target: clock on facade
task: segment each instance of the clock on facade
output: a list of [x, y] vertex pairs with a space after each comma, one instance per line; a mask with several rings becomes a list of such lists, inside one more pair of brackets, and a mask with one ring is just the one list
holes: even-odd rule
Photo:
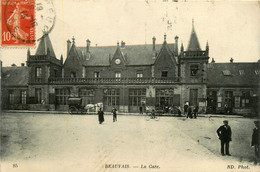
[[115, 64], [120, 64], [121, 62], [121, 60], [120, 59], [116, 59], [115, 62]]

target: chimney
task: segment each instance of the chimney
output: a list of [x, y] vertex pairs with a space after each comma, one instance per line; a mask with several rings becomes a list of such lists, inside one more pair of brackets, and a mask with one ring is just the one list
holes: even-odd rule
[[175, 39], [175, 52], [177, 56], [178, 54], [178, 40], [179, 38], [176, 34]]
[[231, 56], [230, 63], [233, 63], [234, 60]]
[[153, 51], [155, 51], [155, 46], [156, 38], [154, 37], [152, 38], [153, 42]]
[[61, 53], [60, 62], [62, 66], [63, 64], [63, 55]]
[[184, 47], [182, 42], [181, 47], [181, 52], [185, 51], [184, 50]]
[[25, 63], [21, 63], [21, 66], [25, 66]]
[[71, 45], [71, 41], [69, 40], [67, 40], [67, 58], [69, 53], [69, 52]]
[[90, 49], [90, 45], [91, 41], [88, 39], [86, 40], [87, 44], [87, 53], [91, 52], [89, 51]]
[[121, 47], [122, 49], [125, 48], [125, 42], [123, 41], [121, 41]]

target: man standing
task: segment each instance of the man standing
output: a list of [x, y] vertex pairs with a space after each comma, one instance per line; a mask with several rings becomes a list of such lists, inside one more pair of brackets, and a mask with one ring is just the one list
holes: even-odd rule
[[259, 134], [260, 134], [259, 131], [259, 121], [254, 121], [255, 125], [255, 129], [254, 127], [253, 131], [251, 145], [252, 146], [256, 147], [255, 148], [255, 155], [258, 159], [260, 155], [259, 154], [259, 146], [260, 148], [259, 139], [260, 139]]
[[186, 116], [186, 114], [188, 119], [188, 114], [187, 115], [188, 111], [188, 106], [189, 108], [188, 103], [187, 101], [184, 106], [184, 116]]
[[117, 121], [117, 109], [115, 108], [112, 109], [113, 117], [113, 122]]
[[139, 113], [142, 114], [143, 114], [143, 107], [141, 105], [139, 108]]
[[231, 136], [232, 135], [231, 128], [228, 124], [228, 122], [229, 121], [225, 120], [223, 121], [224, 125], [220, 126], [217, 130], [217, 134], [221, 142], [221, 153], [223, 157], [225, 155], [224, 152], [224, 148], [225, 146], [225, 151], [226, 155], [230, 156], [231, 156], [229, 152], [229, 142], [232, 141]]
[[196, 119], [198, 115], [199, 106], [197, 104], [194, 108], [193, 112], [194, 114], [194, 118]]
[[186, 111], [188, 111], [187, 114], [187, 118], [193, 119], [191, 118], [193, 118], [192, 113], [192, 107], [190, 106], [188, 106], [188, 110]]

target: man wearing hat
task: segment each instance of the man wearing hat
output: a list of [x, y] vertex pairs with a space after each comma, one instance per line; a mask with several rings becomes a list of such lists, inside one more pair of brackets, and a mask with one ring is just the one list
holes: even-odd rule
[[217, 134], [221, 142], [221, 153], [223, 157], [225, 155], [224, 152], [224, 148], [225, 146], [225, 151], [226, 155], [230, 156], [231, 156], [229, 152], [229, 143], [232, 139], [231, 138], [232, 131], [231, 133], [231, 128], [228, 124], [228, 122], [229, 121], [225, 120], [223, 121], [224, 125], [220, 126], [217, 130]]
[[255, 148], [255, 153], [256, 157], [260, 158], [258, 157], [260, 156], [259, 154], [259, 146], [260, 148], [259, 139], [260, 139], [259, 134], [260, 134], [259, 131], [259, 121], [254, 121], [255, 125], [255, 129], [254, 127], [253, 131], [251, 145], [252, 146], [256, 147]]

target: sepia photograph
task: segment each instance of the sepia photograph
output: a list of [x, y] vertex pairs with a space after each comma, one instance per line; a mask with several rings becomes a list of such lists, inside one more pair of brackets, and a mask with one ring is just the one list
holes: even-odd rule
[[259, 132], [260, 116], [260, 1], [229, 0], [17, 0], [1, 0], [0, 72], [0, 172], [160, 172], [260, 172], [260, 136]]

